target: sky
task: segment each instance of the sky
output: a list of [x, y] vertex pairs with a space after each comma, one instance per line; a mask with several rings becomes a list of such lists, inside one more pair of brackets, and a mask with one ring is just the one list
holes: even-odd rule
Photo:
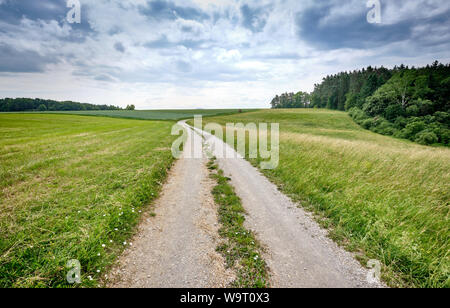
[[138, 109], [241, 108], [268, 108], [274, 95], [286, 92], [311, 91], [326, 75], [371, 66], [391, 67], [401, 64], [420, 66], [437, 61], [450, 63], [450, 0], [380, 0], [380, 23], [370, 23], [366, 16], [373, 11], [373, 2], [368, 8], [368, 0], [174, 0], [80, 0], [80, 23], [69, 23], [68, 14], [72, 9], [65, 0], [0, 0], [0, 97], [29, 97], [123, 106], [134, 104]]

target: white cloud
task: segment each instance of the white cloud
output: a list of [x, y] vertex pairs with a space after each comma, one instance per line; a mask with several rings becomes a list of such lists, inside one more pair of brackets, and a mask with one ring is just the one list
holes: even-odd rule
[[[45, 73], [0, 73], [0, 96], [26, 96], [111, 104], [125, 106], [133, 102], [138, 108], [185, 108], [267, 107], [273, 95], [286, 91], [310, 90], [325, 75], [369, 65], [421, 64], [438, 59], [444, 61], [450, 59], [446, 49], [427, 50], [414, 53], [414, 42], [409, 41], [390, 43], [370, 49], [345, 48], [322, 50], [298, 35], [297, 15], [318, 3], [312, 0], [259, 1], [241, 0], [176, 0], [168, 8], [176, 12], [160, 19], [157, 15], [144, 15], [140, 10], [148, 4], [146, 0], [121, 1], [117, 0], [83, 0], [83, 24], [78, 27], [61, 22], [56, 16], [54, 20], [25, 17], [14, 23], [0, 20], [0, 42], [18, 51], [34, 51], [47, 61]], [[434, 17], [450, 9], [450, 3], [434, 0], [392, 1], [386, 1], [383, 20], [390, 24], [414, 18]], [[363, 21], [366, 13], [365, 2], [359, 0], [335, 1], [328, 14], [321, 21], [321, 25], [337, 24], [348, 16], [358, 14]], [[421, 38], [425, 45], [449, 39], [444, 24], [435, 25], [432, 29], [426, 24], [413, 26], [412, 38]], [[261, 16], [256, 16], [258, 32], [245, 27], [241, 7], [245, 3], [251, 8], [261, 9]], [[199, 10], [209, 18], [193, 18]], [[162, 4], [154, 10], [154, 14], [165, 8]]]
[[231, 62], [237, 62], [241, 60], [242, 56], [239, 51], [235, 49], [231, 50], [220, 49], [220, 50], [217, 56], [217, 60], [222, 63], [233, 61]]

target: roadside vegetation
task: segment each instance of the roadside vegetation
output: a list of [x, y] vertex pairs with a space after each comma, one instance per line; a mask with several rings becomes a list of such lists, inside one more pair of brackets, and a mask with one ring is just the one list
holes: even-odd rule
[[249, 231], [244, 227], [245, 217], [245, 212], [240, 199], [236, 194], [233, 188], [229, 182], [230, 179], [224, 176], [223, 171], [219, 169], [213, 157], [208, 164], [208, 168], [212, 172], [211, 176], [217, 183], [212, 192], [216, 202], [219, 206], [219, 221], [221, 225], [219, 232], [220, 236], [226, 240], [216, 249], [225, 257], [227, 267], [235, 270], [237, 274], [236, 280], [232, 283], [232, 287], [241, 288], [265, 288], [269, 287], [268, 267], [262, 257], [262, 248], [257, 241], [253, 233]]
[[141, 215], [158, 195], [161, 186], [173, 161], [170, 147], [175, 137], [169, 134], [173, 122], [131, 120], [47, 114], [0, 114], [0, 287], [71, 287], [66, 281], [67, 270], [66, 265], [69, 260], [76, 259], [81, 263], [82, 284], [72, 286], [95, 287], [103, 274], [125, 247], [130, 245], [129, 240]]
[[[330, 237], [351, 251], [355, 252], [363, 265], [370, 259], [376, 259], [384, 263], [382, 278], [392, 287], [450, 287], [450, 225], [449, 220], [450, 198], [450, 150], [443, 147], [438, 148], [426, 147], [404, 140], [384, 136], [362, 129], [345, 112], [313, 109], [286, 109], [282, 110], [269, 110], [237, 115], [208, 118], [203, 123], [215, 122], [225, 126], [226, 123], [273, 122], [280, 123], [280, 164], [276, 170], [261, 170], [265, 175], [279, 186], [281, 190], [305, 208], [315, 213], [321, 224], [329, 229]], [[259, 160], [250, 160], [257, 166]]]
[[300, 92], [296, 94], [291, 93], [278, 96], [272, 101], [272, 108], [324, 108], [347, 111], [355, 121], [364, 128], [377, 133], [403, 139], [407, 139], [423, 145], [450, 145], [450, 64], [444, 65], [436, 62], [431, 65], [419, 68], [401, 66], [391, 69], [370, 67], [366, 69], [350, 72], [344, 72], [334, 75], [325, 77], [321, 83], [316, 85], [314, 91], [310, 94]]

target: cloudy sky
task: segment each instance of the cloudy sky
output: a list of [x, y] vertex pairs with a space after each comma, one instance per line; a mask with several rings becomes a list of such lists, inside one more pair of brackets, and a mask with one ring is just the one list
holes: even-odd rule
[[282, 92], [310, 91], [325, 75], [372, 65], [392, 67], [396, 64], [425, 65], [435, 60], [450, 63], [450, 0], [381, 0], [381, 24], [367, 23], [367, 0], [167, 0], [81, 0], [81, 24], [69, 24], [66, 17], [69, 10], [66, 0], [0, 0], [0, 97], [35, 97], [125, 106], [132, 103], [140, 109], [177, 108], [201, 108], [268, 107], [273, 96]]

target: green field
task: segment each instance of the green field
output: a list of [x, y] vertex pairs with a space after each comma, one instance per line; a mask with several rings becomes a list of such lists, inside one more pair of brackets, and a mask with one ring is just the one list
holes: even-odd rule
[[[200, 109], [196, 109], [194, 110], [155, 110], [137, 111], [139, 110], [132, 111], [124, 110], [102, 111], [78, 111], [56, 112], [47, 112], [49, 113], [68, 114], [77, 115], [94, 116], [98, 116], [120, 118], [125, 118], [147, 120], [178, 120], [191, 118], [195, 115], [201, 115], [205, 117], [211, 116], [226, 115], [234, 114], [239, 112], [239, 109], [210, 109], [206, 110]], [[252, 110], [246, 109], [248, 110], [240, 110], [243, 112], [247, 112]]]
[[421, 146], [410, 142], [382, 136], [360, 128], [346, 113], [326, 110], [297, 109], [293, 110], [268, 110], [238, 115], [207, 118], [204, 122], [216, 122], [221, 124], [241, 122], [280, 122], [280, 164], [277, 169], [263, 172], [285, 192], [304, 207], [316, 213], [319, 220], [324, 226], [329, 227], [331, 237], [358, 255], [364, 265], [368, 259], [378, 259], [384, 264], [383, 277], [391, 286], [434, 287], [450, 287], [450, 225], [449, 221], [450, 179], [450, 150], [445, 148], [433, 148]]
[[169, 134], [173, 122], [128, 120], [97, 117], [64, 116], [49, 114], [0, 114], [0, 287], [66, 287], [66, 262], [72, 258], [81, 261], [83, 286], [97, 286], [99, 277], [125, 247], [124, 242], [130, 238], [142, 212], [146, 211], [150, 201], [157, 197], [160, 187], [173, 160], [170, 149], [174, 137]]

